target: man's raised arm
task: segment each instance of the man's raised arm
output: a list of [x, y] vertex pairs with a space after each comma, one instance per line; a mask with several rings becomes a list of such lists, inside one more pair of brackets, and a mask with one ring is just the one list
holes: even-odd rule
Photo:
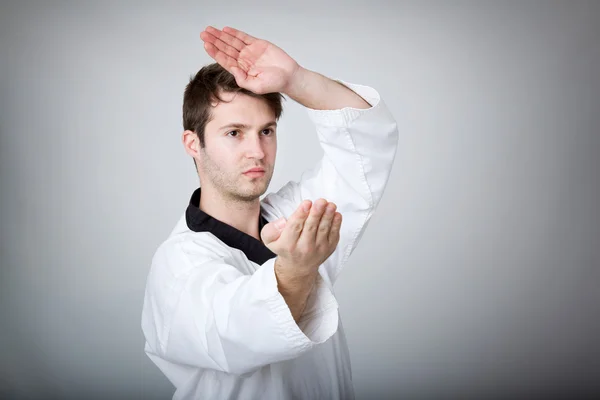
[[299, 66], [293, 75], [289, 84], [282, 92], [305, 107], [317, 110], [335, 110], [350, 107], [360, 109], [366, 109], [372, 107], [363, 98], [342, 84], [313, 71], [311, 71]]

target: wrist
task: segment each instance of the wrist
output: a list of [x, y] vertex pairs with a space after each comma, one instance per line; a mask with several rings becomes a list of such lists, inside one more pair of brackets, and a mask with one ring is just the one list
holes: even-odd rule
[[303, 266], [295, 266], [292, 262], [285, 260], [285, 257], [277, 256], [274, 266], [275, 273], [277, 278], [290, 284], [301, 284], [316, 278], [319, 269]]
[[300, 94], [306, 87], [307, 77], [310, 71], [306, 69], [298, 64], [297, 67], [291, 75], [285, 88], [281, 92], [291, 98], [297, 98]]

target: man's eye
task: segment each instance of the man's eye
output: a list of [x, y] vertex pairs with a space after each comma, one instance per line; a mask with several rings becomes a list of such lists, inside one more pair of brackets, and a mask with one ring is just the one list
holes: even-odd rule
[[263, 129], [265, 130], [261, 131], [267, 135], [272, 133], [274, 132], [270, 129]]
[[[237, 137], [238, 131], [236, 130], [232, 130], [234, 131], [231, 131], [227, 134], [234, 137]], [[232, 135], [233, 134], [235, 135]]]

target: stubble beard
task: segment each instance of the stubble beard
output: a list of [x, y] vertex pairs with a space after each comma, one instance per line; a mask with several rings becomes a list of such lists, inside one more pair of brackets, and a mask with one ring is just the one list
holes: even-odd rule
[[204, 168], [206, 178], [211, 182], [211, 184], [222, 197], [235, 203], [245, 203], [254, 201], [265, 193], [271, 181], [273, 170], [264, 166], [266, 174], [259, 178], [250, 179], [242, 175], [242, 173], [229, 173], [222, 171], [216, 163], [205, 153], [203, 159], [202, 167]]

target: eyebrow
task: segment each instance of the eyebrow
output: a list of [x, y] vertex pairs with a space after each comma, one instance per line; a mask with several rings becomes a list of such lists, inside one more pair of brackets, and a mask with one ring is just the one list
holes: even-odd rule
[[[248, 129], [250, 128], [250, 126], [242, 123], [230, 123], [219, 128], [219, 130], [222, 130], [227, 128]], [[271, 126], [276, 127], [278, 122], [274, 121], [270, 121], [261, 127], [261, 130]]]

